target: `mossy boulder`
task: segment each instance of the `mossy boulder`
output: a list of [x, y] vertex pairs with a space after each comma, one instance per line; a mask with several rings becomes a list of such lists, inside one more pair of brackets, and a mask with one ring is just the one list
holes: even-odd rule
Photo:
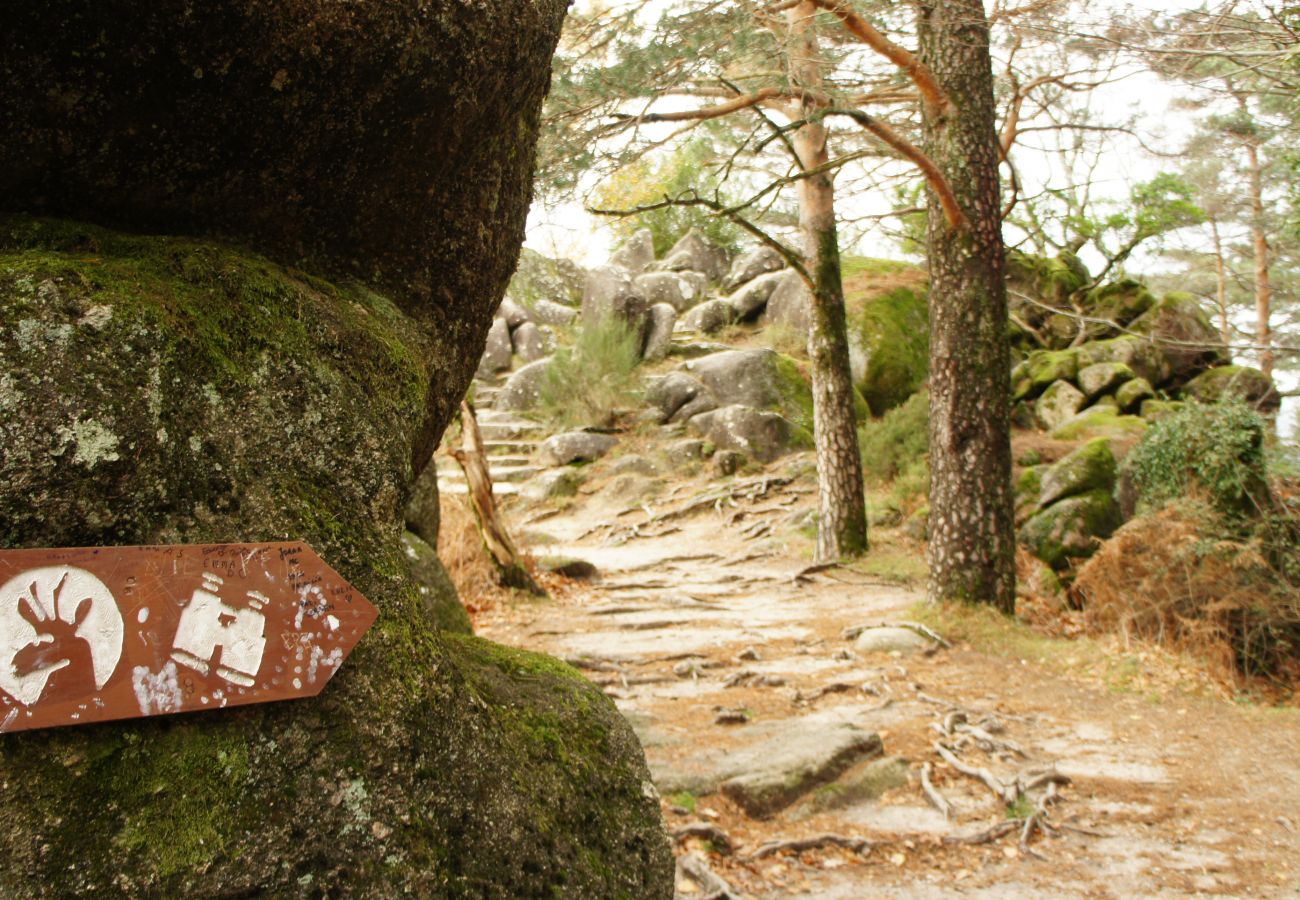
[[564, 259], [552, 259], [528, 248], [522, 248], [515, 271], [509, 282], [507, 295], [530, 310], [549, 302], [569, 307], [579, 306], [582, 302], [585, 274], [575, 263]]
[[774, 412], [764, 411], [741, 405], [729, 405], [710, 411], [701, 413], [691, 418], [688, 424], [690, 428], [713, 444], [719, 450], [739, 451], [765, 463], [770, 462], [793, 450], [810, 449], [813, 445], [811, 433]]
[[1110, 537], [1121, 523], [1120, 508], [1111, 491], [1100, 489], [1085, 494], [1064, 499], [1035, 514], [1020, 529], [1019, 540], [1031, 553], [1055, 569], [1062, 569], [1073, 559], [1087, 558], [1094, 553], [1100, 539]]
[[1043, 476], [1049, 467], [1045, 465], [1031, 465], [1022, 469], [1016, 478], [1014, 488], [1015, 510], [1015, 519], [1018, 524], [1038, 510]]
[[867, 300], [851, 316], [849, 324], [850, 349], [853, 365], [855, 383], [874, 415], [879, 416], [904, 402], [923, 385], [928, 373], [928, 312], [925, 294], [904, 286]]
[[1147, 400], [1155, 398], [1156, 394], [1150, 383], [1144, 378], [1137, 377], [1121, 385], [1115, 392], [1115, 400], [1121, 412], [1132, 413], [1141, 409], [1143, 403]]
[[765, 348], [724, 351], [684, 363], [683, 370], [701, 383], [718, 406], [738, 405], [777, 413], [802, 430], [811, 432], [813, 425], [813, 400], [809, 382], [795, 359]]
[[1131, 368], [1122, 362], [1101, 362], [1080, 369], [1077, 383], [1087, 398], [1091, 400], [1105, 394], [1110, 394], [1127, 381], [1131, 381], [1135, 376]]
[[1042, 473], [1038, 502], [1040, 507], [1047, 507], [1064, 498], [1099, 490], [1113, 491], [1117, 476], [1117, 464], [1108, 439], [1098, 437], [1078, 448]]
[[[672, 860], [640, 747], [612, 703], [571, 668], [551, 659], [437, 629], [402, 549], [403, 516], [415, 459], [427, 459], [474, 360], [448, 370], [436, 348], [446, 339], [365, 286], [333, 284], [221, 244], [134, 236], [64, 223], [0, 219], [0, 547], [304, 540], [379, 608], [379, 619], [318, 698], [191, 714], [6, 735], [0, 746], [1, 853], [14, 863], [0, 868], [0, 894], [6, 897], [332, 895], [670, 897]], [[497, 298], [479, 297], [485, 316]]]
[[1281, 400], [1270, 378], [1257, 368], [1235, 365], [1227, 365], [1210, 369], [1193, 378], [1184, 388], [1182, 396], [1206, 403], [1214, 403], [1226, 397], [1235, 397], [1260, 410], [1275, 411], [1279, 408]]
[[443, 630], [469, 634], [473, 633], [472, 623], [467, 612], [461, 602], [455, 586], [433, 547], [414, 533], [406, 532], [402, 535], [402, 546], [407, 558], [418, 591], [425, 602], [426, 611], [433, 626]]
[[[1168, 366], [1171, 379], [1179, 386], [1206, 369], [1230, 362], [1230, 358], [1218, 332], [1213, 326], [1203, 305], [1194, 295], [1182, 292], [1174, 292], [1165, 295], [1157, 304], [1131, 324], [1130, 329], [1155, 341]], [[1156, 385], [1163, 386], [1160, 381], [1150, 379], [1145, 373], [1139, 371]]]
[[1126, 335], [1116, 338], [1086, 343], [1077, 348], [1078, 363], [1081, 368], [1107, 362], [1116, 362], [1126, 364], [1136, 377], [1144, 378], [1153, 386], [1163, 385], [1172, 376], [1172, 367], [1158, 348], [1148, 340], [1134, 335]]
[[1052, 430], [1051, 437], [1060, 440], [1088, 440], [1096, 437], [1137, 438], [1145, 431], [1145, 423], [1141, 417], [1121, 414], [1116, 405], [1107, 404], [1089, 407]]
[[1013, 401], [1036, 398], [1055, 382], [1060, 381], [1072, 382], [1076, 379], [1079, 369], [1078, 354], [1072, 350], [1055, 351], [1047, 350], [1040, 350], [1030, 353], [1028, 357], [1014, 368], [1011, 376]]
[[1087, 400], [1084, 394], [1068, 381], [1060, 380], [1051, 384], [1048, 388], [1035, 402], [1035, 415], [1039, 423], [1046, 429], [1054, 429], [1075, 416]]
[[1127, 324], [1148, 311], [1157, 303], [1155, 296], [1142, 284], [1131, 279], [1124, 279], [1099, 287], [1089, 292], [1084, 302], [1084, 307], [1091, 316], [1108, 320], [1122, 326]]
[[1148, 399], [1141, 402], [1140, 413], [1141, 418], [1149, 422], [1154, 422], [1178, 411], [1185, 406], [1184, 401], [1172, 401], [1156, 399]]

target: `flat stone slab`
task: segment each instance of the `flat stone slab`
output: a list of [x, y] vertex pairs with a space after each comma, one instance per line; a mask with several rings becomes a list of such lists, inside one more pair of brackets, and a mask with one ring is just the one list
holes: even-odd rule
[[672, 760], [671, 767], [649, 760], [658, 789], [665, 795], [687, 790], [700, 796], [720, 791], [753, 818], [769, 818], [815, 788], [831, 782], [857, 763], [882, 755], [884, 747], [878, 735], [849, 723], [803, 717], [747, 726], [747, 742], [740, 747], [686, 760]]

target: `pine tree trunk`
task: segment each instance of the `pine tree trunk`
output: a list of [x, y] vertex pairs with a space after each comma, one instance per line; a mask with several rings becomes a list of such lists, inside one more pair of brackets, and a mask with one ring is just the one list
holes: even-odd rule
[[931, 480], [929, 586], [930, 599], [986, 602], [1011, 613], [1015, 600], [1013, 505], [1010, 476], [1008, 320], [1000, 214], [997, 143], [988, 27], [980, 0], [923, 0], [918, 6], [919, 56], [935, 75], [951, 102], [943, 116], [926, 109], [924, 128], [926, 151], [947, 179], [971, 222], [968, 231], [949, 226], [932, 191], [928, 229], [930, 280], [930, 450]]
[[[806, 264], [814, 281], [808, 349], [812, 364], [812, 383], [819, 492], [817, 560], [822, 561], [857, 555], [868, 549], [863, 481], [852, 395], [846, 319], [836, 224], [833, 181], [829, 172], [799, 181], [798, 192], [801, 228]], [[793, 83], [819, 92], [822, 87], [822, 58], [814, 26], [815, 6], [805, 1], [787, 12], [790, 25], [790, 69]], [[793, 145], [804, 170], [824, 165], [829, 159], [826, 127], [820, 121], [807, 123], [794, 134]], [[802, 111], [806, 117], [816, 113], [815, 102], [805, 98]]]
[[1259, 369], [1271, 378], [1274, 365], [1274, 353], [1272, 349], [1270, 263], [1270, 250], [1264, 225], [1264, 213], [1262, 193], [1262, 170], [1257, 146], [1252, 139], [1246, 142], [1252, 215], [1251, 226], [1254, 251], [1255, 275], [1254, 279], [1256, 312], [1256, 341], [1259, 347], [1258, 353]]
[[1227, 287], [1226, 270], [1221, 237], [1217, 220], [1211, 217], [1210, 222], [1214, 253], [1216, 284], [1216, 300], [1221, 338], [1225, 345], [1231, 344], [1231, 334], [1227, 306]]

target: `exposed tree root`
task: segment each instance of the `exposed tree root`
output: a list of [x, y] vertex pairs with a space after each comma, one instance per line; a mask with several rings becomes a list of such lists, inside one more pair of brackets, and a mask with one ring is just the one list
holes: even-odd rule
[[866, 856], [875, 845], [872, 841], [866, 839], [827, 833], [804, 838], [772, 841], [763, 844], [743, 859], [750, 860], [759, 860], [786, 851], [801, 852], [834, 845]]

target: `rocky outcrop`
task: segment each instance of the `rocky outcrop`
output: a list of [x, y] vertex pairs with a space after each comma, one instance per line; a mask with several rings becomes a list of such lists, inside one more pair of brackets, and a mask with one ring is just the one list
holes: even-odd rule
[[[379, 608], [379, 619], [322, 694], [314, 699], [6, 736], [0, 747], [1, 853], [23, 864], [0, 867], [0, 893], [7, 897], [90, 895], [375, 894], [532, 896], [540, 891], [584, 897], [672, 895], [672, 862], [638, 743], [612, 703], [574, 671], [555, 660], [443, 631], [400, 543], [412, 465], [447, 421], [427, 415], [460, 399], [429, 396], [461, 389], [476, 360], [457, 370], [433, 350], [445, 339], [365, 285], [337, 286], [222, 245], [134, 236], [64, 223], [11, 218], [0, 221], [0, 439], [0, 544], [6, 547], [304, 539]], [[486, 316], [497, 297], [465, 297]]]
[[609, 261], [611, 265], [625, 269], [634, 274], [643, 273], [655, 260], [653, 233], [649, 229], [643, 228], [638, 230], [612, 254]]
[[692, 229], [676, 243], [660, 261], [651, 265], [653, 269], [666, 272], [689, 271], [702, 273], [712, 282], [717, 282], [727, 273], [729, 265], [726, 251], [716, 245], [697, 230]]
[[925, 295], [909, 288], [900, 288], [870, 299], [851, 315], [849, 326], [851, 364], [855, 384], [875, 416], [879, 416], [903, 403], [925, 383], [929, 368], [929, 345], [927, 301]]
[[540, 401], [543, 383], [552, 358], [548, 357], [523, 366], [511, 374], [494, 399], [494, 408], [499, 410], [517, 412], [534, 409]]

